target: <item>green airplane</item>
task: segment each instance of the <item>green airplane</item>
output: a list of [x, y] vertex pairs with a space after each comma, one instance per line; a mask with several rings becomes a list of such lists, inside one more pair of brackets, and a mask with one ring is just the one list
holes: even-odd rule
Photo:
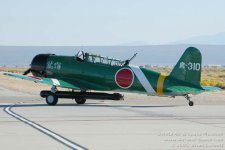
[[[136, 54], [130, 59], [123, 61], [111, 58], [79, 51], [76, 56], [60, 56], [52, 54], [40, 54], [34, 57], [28, 70], [23, 73], [25, 74], [4, 73], [4, 75], [15, 77], [39, 83], [47, 84], [52, 86], [51, 90], [47, 91], [41, 91], [40, 93], [41, 97], [46, 98], [47, 105], [56, 105], [58, 101], [58, 98], [68, 98], [75, 99], [77, 104], [84, 104], [87, 99], [123, 100], [123, 95], [118, 93], [108, 94], [110, 93], [96, 92], [91, 92], [91, 90], [98, 91], [120, 91], [144, 93], [155, 96], [168, 96], [172, 97], [179, 96], [183, 96], [188, 100], [190, 107], [194, 104], [191, 100], [192, 95], [198, 94], [205, 91], [218, 90], [219, 88], [215, 87], [201, 86], [200, 82], [201, 76], [201, 67], [202, 57], [200, 52], [196, 47], [188, 47], [170, 74], [166, 75], [141, 67], [130, 65], [131, 60], [136, 56]], [[71, 89], [71, 91], [58, 91], [57, 87], [59, 87]], [[31, 72], [34, 76], [26, 76]]]

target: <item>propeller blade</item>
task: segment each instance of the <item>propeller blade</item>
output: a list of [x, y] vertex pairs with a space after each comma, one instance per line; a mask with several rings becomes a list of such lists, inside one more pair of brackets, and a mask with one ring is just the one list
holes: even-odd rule
[[26, 75], [30, 73], [31, 71], [30, 67], [29, 69], [24, 72], [23, 75]]

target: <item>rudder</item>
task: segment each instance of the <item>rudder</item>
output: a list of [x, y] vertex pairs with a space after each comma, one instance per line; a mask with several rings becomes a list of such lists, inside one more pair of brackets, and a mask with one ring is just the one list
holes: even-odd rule
[[194, 85], [198, 87], [201, 87], [200, 83], [201, 77], [201, 70], [202, 58], [201, 53], [197, 48], [193, 47], [188, 47], [190, 48], [187, 48], [170, 74], [171, 77], [184, 81], [185, 81]]

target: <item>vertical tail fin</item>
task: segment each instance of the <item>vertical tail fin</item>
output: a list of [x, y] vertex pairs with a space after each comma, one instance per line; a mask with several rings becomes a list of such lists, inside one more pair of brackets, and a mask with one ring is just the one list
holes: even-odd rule
[[194, 85], [198, 87], [202, 87], [200, 86], [201, 72], [201, 68], [202, 58], [201, 53], [198, 49], [193, 47], [188, 47], [190, 48], [187, 48], [170, 74], [170, 76], [180, 80], [185, 81]]

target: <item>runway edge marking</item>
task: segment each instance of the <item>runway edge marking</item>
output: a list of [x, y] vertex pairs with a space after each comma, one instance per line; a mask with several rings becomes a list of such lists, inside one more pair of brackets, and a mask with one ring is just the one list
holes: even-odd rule
[[10, 109], [15, 105], [11, 105], [4, 108], [4, 110], [5, 112], [13, 117], [26, 124], [32, 127], [45, 134], [49, 136], [55, 140], [72, 149], [81, 150], [86, 150], [88, 149], [84, 147], [64, 137], [46, 128], [41, 125], [29, 120], [22, 116], [18, 114], [17, 114]]

